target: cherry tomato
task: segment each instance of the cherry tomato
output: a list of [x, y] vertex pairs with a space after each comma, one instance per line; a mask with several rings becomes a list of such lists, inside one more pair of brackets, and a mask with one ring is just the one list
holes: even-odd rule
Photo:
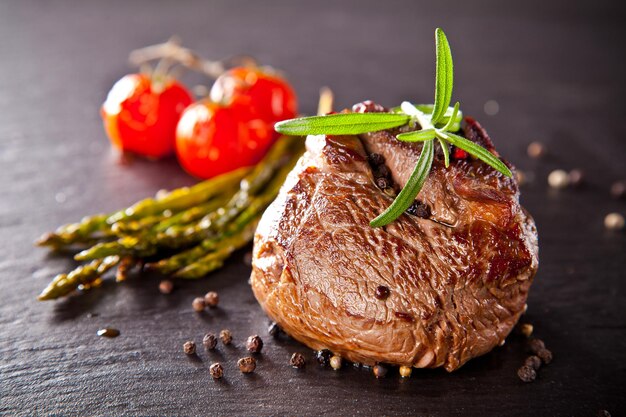
[[268, 124], [251, 115], [248, 107], [235, 103], [226, 106], [206, 100], [191, 105], [183, 113], [176, 129], [176, 147], [178, 159], [182, 167], [191, 174], [197, 177], [205, 179], [242, 167], [254, 165], [259, 162], [272, 144], [272, 129]]
[[103, 119], [105, 129], [113, 146], [123, 151], [129, 151], [148, 157], [159, 158], [173, 153], [175, 146], [175, 130], [180, 117], [183, 111], [193, 100], [191, 95], [181, 84], [174, 80], [157, 83], [153, 82], [149, 76], [141, 74], [131, 74], [125, 76], [115, 83], [101, 109], [101, 115]]
[[297, 100], [293, 89], [285, 80], [276, 75], [271, 74], [259, 68], [239, 67], [230, 70], [218, 78], [211, 89], [210, 96], [213, 101], [223, 103], [238, 103], [249, 108], [258, 118], [267, 122], [272, 126], [276, 122], [295, 117], [297, 110]]

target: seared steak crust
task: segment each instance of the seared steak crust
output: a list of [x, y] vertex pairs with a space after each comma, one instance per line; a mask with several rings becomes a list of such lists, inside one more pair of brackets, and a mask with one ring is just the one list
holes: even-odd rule
[[[307, 138], [307, 151], [291, 173], [277, 198], [264, 214], [256, 233], [253, 253], [252, 290], [266, 313], [294, 338], [314, 349], [328, 349], [349, 360], [369, 364], [380, 362], [419, 367], [440, 367], [452, 372], [470, 359], [488, 352], [504, 340], [522, 314], [530, 285], [538, 267], [537, 235], [533, 220], [520, 205], [517, 184], [483, 163], [474, 159], [454, 160], [447, 170], [440, 156], [436, 157], [429, 177], [418, 198], [431, 208], [431, 218], [424, 219], [406, 214], [384, 228], [371, 228], [368, 223], [394, 200], [376, 186], [366, 155], [374, 152], [383, 155], [396, 184], [404, 186], [417, 161], [422, 144], [399, 143], [388, 131], [363, 135], [335, 137], [313, 136]], [[493, 144], [477, 122], [466, 117], [463, 135], [495, 152]], [[388, 287], [389, 295], [382, 299], [375, 297], [379, 286]]]

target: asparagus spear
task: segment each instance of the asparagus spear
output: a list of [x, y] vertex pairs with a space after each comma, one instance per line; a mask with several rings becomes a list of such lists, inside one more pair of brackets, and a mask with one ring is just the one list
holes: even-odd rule
[[118, 256], [112, 256], [102, 259], [97, 259], [85, 265], [81, 265], [67, 274], [59, 274], [54, 279], [42, 292], [38, 297], [39, 300], [52, 300], [69, 294], [82, 285], [90, 285], [110, 269], [119, 263], [120, 259]]
[[160, 215], [165, 211], [175, 212], [198, 205], [234, 186], [249, 172], [250, 168], [241, 168], [239, 169], [200, 183], [191, 187], [183, 187], [163, 196], [145, 199], [136, 203], [128, 209], [121, 210], [111, 214], [100, 214], [83, 218], [80, 222], [61, 226], [55, 232], [44, 235], [35, 243], [40, 246], [49, 246], [56, 248], [93, 240], [101, 235], [108, 236], [115, 236], [111, 226], [117, 222], [134, 220], [149, 216]]
[[177, 278], [192, 279], [196, 279], [204, 276], [216, 269], [220, 268], [228, 257], [236, 250], [248, 244], [254, 235], [258, 221], [255, 221], [245, 228], [243, 233], [234, 235], [230, 238], [224, 239], [218, 250], [209, 253], [192, 263], [177, 271], [173, 276]]
[[[130, 208], [109, 215], [103, 214], [84, 218], [81, 222], [60, 227], [56, 232], [43, 237], [37, 244], [59, 247], [80, 243], [99, 241], [96, 245], [76, 255], [76, 259], [92, 261], [66, 274], [59, 274], [39, 296], [40, 300], [54, 299], [68, 294], [80, 286], [88, 287], [97, 283], [105, 272], [118, 265], [117, 280], [124, 279], [129, 268], [148, 257], [161, 257], [174, 249], [187, 248], [183, 251], [150, 265], [164, 273], [176, 272], [175, 276], [181, 278], [198, 278], [221, 266], [231, 253], [249, 242], [252, 238], [257, 224], [264, 210], [275, 197], [282, 183], [302, 151], [302, 142], [293, 138], [283, 138], [273, 147], [265, 158], [252, 169], [242, 169], [192, 187], [175, 190], [167, 195], [141, 201]], [[228, 189], [240, 180], [240, 189], [229, 197]]]
[[158, 271], [164, 274], [170, 274], [178, 270], [212, 252], [218, 250], [223, 246], [229, 246], [234, 242], [238, 242], [242, 236], [247, 236], [251, 239], [261, 216], [259, 213], [256, 218], [252, 219], [249, 223], [240, 225], [236, 224], [223, 234], [215, 237], [205, 239], [195, 246], [168, 258], [165, 258], [153, 263], [147, 264], [148, 268]]

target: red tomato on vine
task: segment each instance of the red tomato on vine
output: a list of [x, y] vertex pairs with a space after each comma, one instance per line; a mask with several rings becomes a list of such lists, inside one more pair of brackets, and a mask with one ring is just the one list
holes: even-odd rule
[[172, 154], [175, 147], [175, 130], [180, 117], [183, 111], [193, 100], [191, 95], [184, 86], [174, 80], [166, 80], [162, 82], [156, 82], [147, 75], [141, 74], [131, 74], [125, 76], [115, 83], [101, 109], [101, 114], [106, 132], [113, 146], [123, 151], [127, 151], [148, 157], [159, 158]]

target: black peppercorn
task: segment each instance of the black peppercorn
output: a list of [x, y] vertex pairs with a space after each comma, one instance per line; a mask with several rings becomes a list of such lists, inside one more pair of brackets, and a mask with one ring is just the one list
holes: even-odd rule
[[373, 367], [373, 372], [376, 378], [384, 378], [386, 375], [388, 371], [387, 367], [384, 366], [380, 364], [378, 364]]
[[518, 369], [517, 374], [520, 379], [524, 382], [531, 382], [535, 380], [537, 376], [536, 371], [531, 367], [527, 366], [523, 366]]
[[238, 366], [241, 372], [244, 373], [253, 373], [256, 368], [256, 359], [252, 357], [245, 357], [238, 360]]
[[219, 297], [218, 293], [214, 291], [210, 291], [205, 294], [204, 299], [206, 306], [213, 308], [217, 306], [219, 302]]
[[407, 208], [406, 212], [417, 217], [424, 218], [429, 218], [431, 215], [431, 211], [428, 205], [425, 204], [419, 201], [414, 201], [409, 208]]
[[528, 348], [530, 352], [537, 354], [540, 350], [545, 349], [545, 345], [544, 343], [541, 339], [533, 338], [528, 341]]
[[203, 340], [203, 344], [207, 350], [214, 350], [217, 344], [217, 338], [214, 334], [210, 333], [208, 333], [204, 336]]
[[383, 156], [381, 154], [375, 153], [371, 153], [368, 157], [370, 164], [375, 167], [384, 164], [385, 160]]
[[544, 364], [549, 364], [552, 360], [553, 358], [552, 353], [550, 350], [543, 348], [545, 349], [538, 350], [537, 355], [541, 360]]
[[542, 362], [540, 358], [539, 357], [535, 355], [530, 355], [532, 356], [527, 357], [524, 363], [524, 366], [526, 366], [530, 367], [535, 370], [538, 370], [541, 366]]
[[218, 362], [212, 364], [209, 369], [211, 377], [214, 379], [220, 379], [224, 376], [224, 371], [222, 365]]
[[621, 199], [625, 197], [626, 197], [626, 180], [620, 180], [622, 181], [617, 181], [612, 184], [610, 189], [610, 193], [613, 198], [617, 199]]
[[377, 186], [378, 187], [383, 190], [389, 187], [389, 181], [384, 177], [379, 177], [378, 179], [377, 177], [375, 181]]
[[386, 165], [380, 165], [375, 168], [374, 176], [377, 178], [389, 178], [390, 174], [390, 170], [389, 169]]
[[184, 354], [191, 355], [195, 354], [196, 350], [196, 344], [192, 341], [186, 341], [183, 345]]
[[170, 294], [173, 290], [173, 285], [172, 281], [168, 280], [162, 280], [159, 284], [159, 291], [163, 294]]
[[201, 297], [196, 297], [192, 302], [192, 307], [194, 311], [198, 312], [202, 312], [205, 308], [206, 307], [204, 299]]
[[220, 335], [219, 336], [222, 341], [224, 345], [230, 345], [232, 342], [233, 337], [230, 331], [226, 329], [220, 331]]
[[246, 342], [246, 347], [250, 352], [254, 353], [258, 353], [262, 350], [263, 346], [263, 342], [261, 338], [257, 335], [253, 335], [248, 338]]
[[304, 367], [305, 365], [305, 360], [304, 356], [300, 353], [296, 352], [291, 357], [289, 362], [292, 367], [300, 369]]
[[319, 364], [323, 366], [328, 366], [330, 362], [330, 358], [332, 357], [332, 353], [331, 351], [327, 349], [316, 351], [315, 358], [318, 363]]
[[268, 334], [273, 337], [276, 337], [280, 335], [281, 330], [277, 323], [272, 321], [268, 327]]
[[376, 288], [375, 295], [375, 297], [380, 300], [383, 300], [389, 297], [390, 293], [390, 291], [388, 287], [381, 285]]
[[582, 170], [578, 169], [574, 169], [569, 172], [569, 181], [572, 186], [577, 187], [581, 186], [584, 182], [584, 174]]

